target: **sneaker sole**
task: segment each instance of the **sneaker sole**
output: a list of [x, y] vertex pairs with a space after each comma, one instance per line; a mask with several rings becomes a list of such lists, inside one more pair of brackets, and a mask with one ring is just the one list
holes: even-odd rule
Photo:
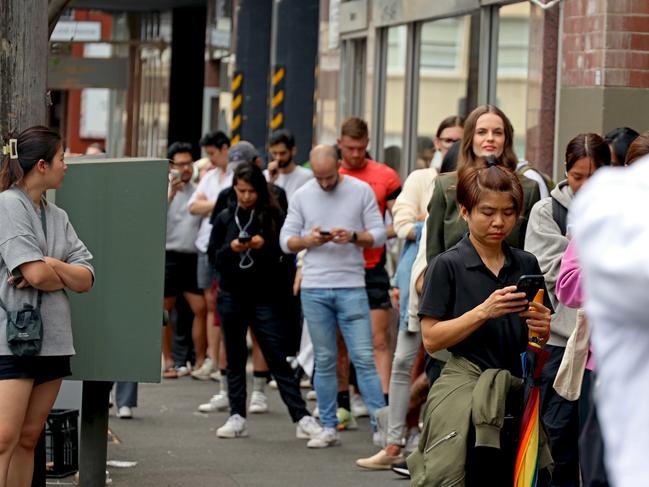
[[411, 476], [408, 470], [404, 468], [399, 467], [395, 468], [396, 467], [391, 467], [391, 470], [397, 474], [407, 478], [411, 478]]
[[229, 434], [231, 433], [225, 434], [219, 434], [218, 430], [216, 435], [218, 438], [229, 439], [243, 438], [248, 437], [248, 433], [247, 430], [245, 430], [241, 432], [237, 434], [238, 433]]
[[250, 407], [249, 409], [249, 413], [254, 414], [263, 414], [268, 412], [269, 411], [268, 407], [264, 408]]
[[216, 412], [220, 412], [225, 411], [227, 410], [229, 406], [225, 406], [218, 408], [212, 408], [210, 407], [202, 408], [199, 405], [198, 410], [200, 412], [207, 413]]
[[340, 440], [336, 440], [333, 442], [329, 443], [325, 445], [311, 445], [307, 444], [307, 447], [313, 449], [320, 449], [329, 447], [340, 446], [341, 444]]
[[[298, 429], [296, 432], [296, 438], [299, 439], [304, 439], [311, 440], [313, 435], [310, 435], [303, 430], [302, 429]], [[317, 432], [316, 435], [318, 434]]]

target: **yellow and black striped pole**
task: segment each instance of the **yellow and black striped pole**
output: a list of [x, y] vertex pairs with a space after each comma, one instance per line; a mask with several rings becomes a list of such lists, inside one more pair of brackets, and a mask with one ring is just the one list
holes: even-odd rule
[[231, 87], [232, 97], [232, 110], [231, 145], [238, 143], [241, 140], [243, 112], [243, 74], [240, 70], [234, 73]]
[[271, 117], [270, 126], [272, 131], [283, 128], [284, 122], [284, 110], [285, 88], [286, 69], [282, 66], [276, 66], [273, 71], [272, 84]]

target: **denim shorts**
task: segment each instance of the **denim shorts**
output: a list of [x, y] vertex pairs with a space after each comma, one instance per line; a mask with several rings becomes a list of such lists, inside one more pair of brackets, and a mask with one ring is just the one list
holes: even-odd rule
[[209, 261], [208, 254], [199, 251], [197, 261], [197, 284], [199, 289], [203, 290], [207, 289], [211, 289], [214, 281], [216, 277], [214, 268], [210, 265]]
[[0, 356], [0, 380], [19, 379], [34, 379], [34, 385], [39, 385], [48, 382], [66, 377], [71, 375], [70, 362], [70, 356], [41, 356], [21, 357], [10, 355]]

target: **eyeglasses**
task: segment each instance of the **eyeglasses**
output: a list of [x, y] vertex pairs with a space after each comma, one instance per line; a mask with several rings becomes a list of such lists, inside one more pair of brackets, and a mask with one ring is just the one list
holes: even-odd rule
[[449, 147], [455, 143], [456, 142], [460, 140], [461, 139], [447, 138], [440, 138], [441, 143], [446, 146]]

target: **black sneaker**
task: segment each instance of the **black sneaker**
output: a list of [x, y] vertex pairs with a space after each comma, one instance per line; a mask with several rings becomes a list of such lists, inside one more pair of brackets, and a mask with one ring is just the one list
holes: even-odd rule
[[410, 478], [410, 474], [408, 469], [407, 462], [402, 462], [391, 465], [391, 470], [399, 475], [404, 476], [402, 477]]

